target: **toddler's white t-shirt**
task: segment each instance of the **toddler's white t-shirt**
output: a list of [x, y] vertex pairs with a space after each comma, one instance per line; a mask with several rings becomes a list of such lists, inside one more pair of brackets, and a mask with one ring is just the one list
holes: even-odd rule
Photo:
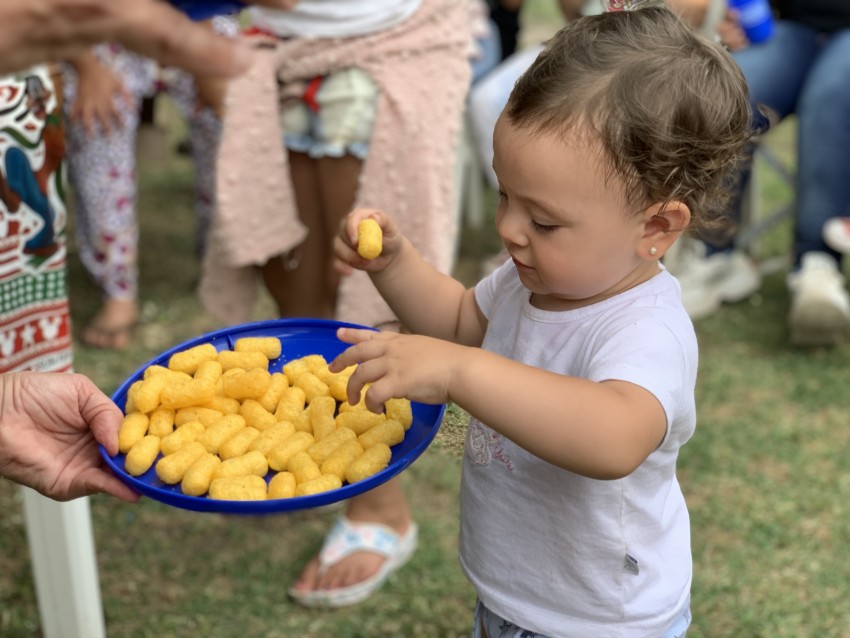
[[689, 597], [692, 567], [688, 511], [675, 474], [678, 450], [693, 435], [696, 418], [694, 391], [697, 371], [697, 345], [693, 326], [682, 305], [679, 283], [665, 270], [637, 287], [588, 307], [560, 313], [535, 309], [510, 260], [476, 286], [476, 301], [489, 323], [482, 348], [515, 360], [562, 374], [597, 381], [620, 379], [643, 387], [656, 397], [667, 415], [667, 432], [662, 442], [637, 470], [623, 479], [606, 481], [583, 477], [543, 461], [473, 418], [470, 422], [464, 457], [461, 491], [460, 561], [484, 605], [519, 626], [545, 635], [594, 638], [659, 636]]

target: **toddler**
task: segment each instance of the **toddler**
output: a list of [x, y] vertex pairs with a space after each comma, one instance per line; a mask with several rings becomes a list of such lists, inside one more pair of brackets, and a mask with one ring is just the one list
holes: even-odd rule
[[[688, 511], [675, 474], [678, 451], [694, 433], [697, 342], [677, 282], [658, 262], [688, 226], [710, 223], [715, 204], [748, 139], [751, 117], [746, 84], [735, 63], [721, 47], [701, 37], [665, 6], [581, 18], [560, 31], [516, 84], [494, 132], [494, 167], [501, 193], [495, 223], [510, 259], [471, 290], [433, 268], [420, 256], [389, 213], [360, 208], [349, 215], [335, 245], [341, 271], [365, 270], [410, 334], [341, 329], [339, 337], [353, 345], [332, 363], [333, 371], [359, 362], [348, 389], [352, 401], [367, 383], [366, 404], [377, 412], [385, 399], [402, 396], [425, 403], [454, 402], [471, 414], [462, 474], [460, 563], [479, 595], [472, 636], [683, 637], [690, 622], [691, 555]], [[371, 261], [356, 254], [356, 224], [365, 217], [377, 219], [384, 232], [382, 254]]]

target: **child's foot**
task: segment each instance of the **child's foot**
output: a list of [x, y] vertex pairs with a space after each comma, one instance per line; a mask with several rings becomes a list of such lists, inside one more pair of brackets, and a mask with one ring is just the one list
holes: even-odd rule
[[358, 603], [369, 597], [383, 585], [385, 580], [409, 559], [416, 546], [416, 525], [409, 519], [397, 526], [374, 522], [358, 521], [340, 516], [329, 534], [322, 551], [309, 562], [289, 591], [290, 595], [301, 604], [308, 606], [339, 607]]
[[87, 326], [82, 330], [81, 339], [84, 344], [90, 347], [118, 350], [126, 349], [131, 343], [138, 320], [139, 311], [135, 301], [112, 299], [107, 299], [99, 311]]

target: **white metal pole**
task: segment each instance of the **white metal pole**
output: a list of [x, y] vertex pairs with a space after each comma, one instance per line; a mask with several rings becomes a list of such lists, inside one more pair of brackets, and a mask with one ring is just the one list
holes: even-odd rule
[[22, 488], [27, 531], [42, 629], [43, 638], [105, 638], [106, 634], [100, 592], [94, 541], [88, 497], [62, 503], [54, 501], [28, 488]]

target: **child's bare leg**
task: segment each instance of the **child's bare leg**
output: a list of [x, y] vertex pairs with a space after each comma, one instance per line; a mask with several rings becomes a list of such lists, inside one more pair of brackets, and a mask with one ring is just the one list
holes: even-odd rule
[[290, 152], [289, 156], [292, 180], [300, 219], [308, 229], [308, 235], [304, 241], [287, 254], [272, 259], [261, 268], [265, 286], [275, 301], [281, 317], [308, 317], [331, 318], [334, 312], [335, 290], [332, 298], [327, 284], [331, 245], [323, 219], [322, 197], [316, 160], [303, 153]]
[[[353, 522], [381, 523], [393, 529], [400, 535], [406, 533], [412, 523], [411, 514], [398, 478], [394, 478], [379, 487], [351, 499], [348, 503], [346, 517]], [[386, 559], [382, 556], [368, 551], [352, 553], [330, 567], [324, 574], [319, 574], [318, 556], [314, 557], [306, 566], [293, 587], [297, 591], [331, 590], [349, 586], [363, 581], [376, 573]]]

